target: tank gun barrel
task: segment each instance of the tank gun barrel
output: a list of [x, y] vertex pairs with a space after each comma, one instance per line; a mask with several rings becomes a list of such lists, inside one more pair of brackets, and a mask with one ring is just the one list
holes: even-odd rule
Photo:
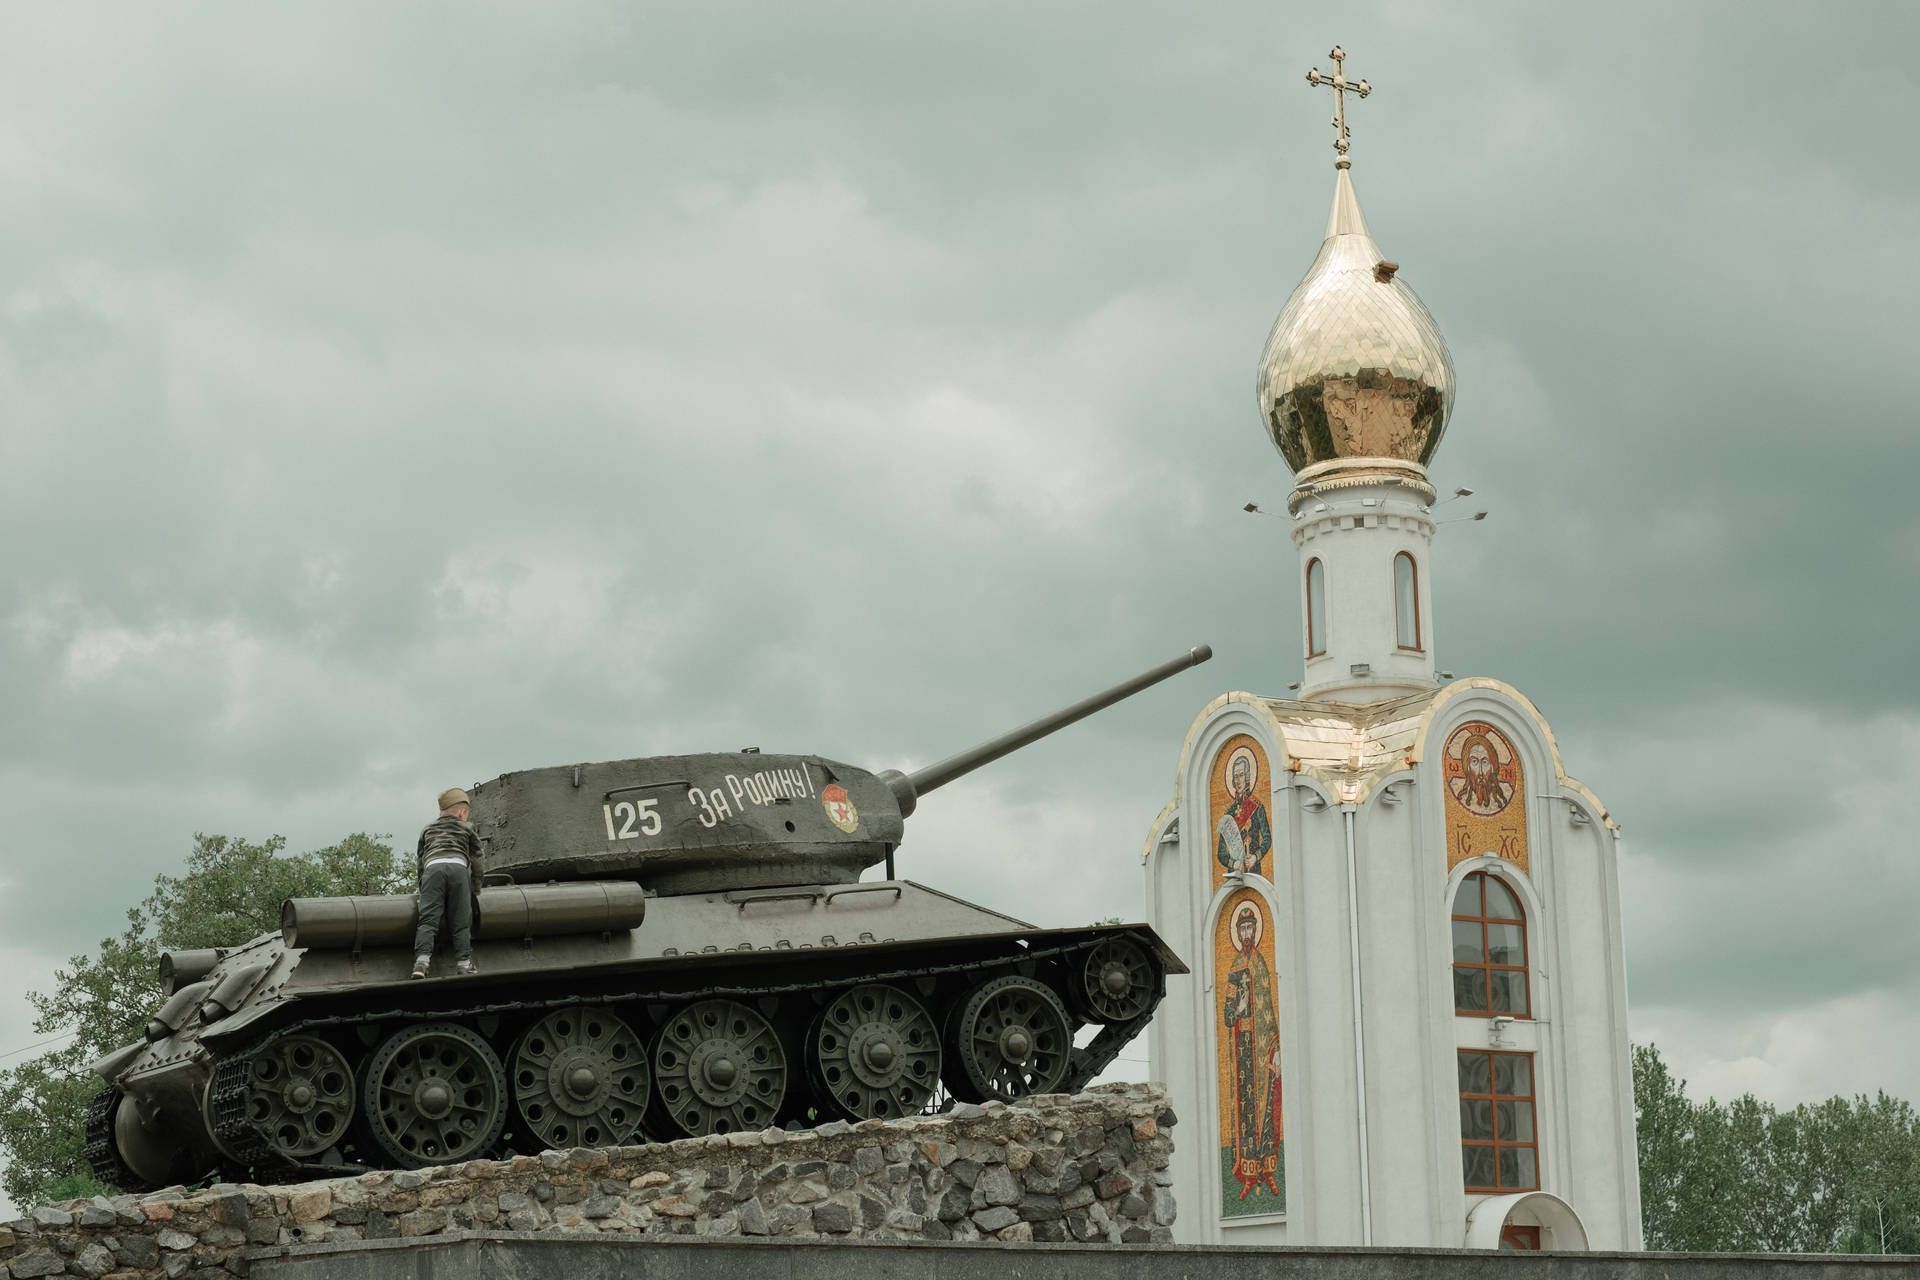
[[877, 775], [897, 796], [902, 817], [913, 813], [918, 796], [954, 780], [1073, 723], [1211, 658], [1212, 649], [1203, 644], [1136, 676], [972, 748], [908, 774], [890, 769]]

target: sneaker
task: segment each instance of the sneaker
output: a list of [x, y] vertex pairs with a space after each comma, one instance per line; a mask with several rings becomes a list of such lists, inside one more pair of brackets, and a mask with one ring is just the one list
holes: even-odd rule
[[420, 955], [415, 958], [411, 976], [415, 979], [424, 979], [428, 974], [431, 961], [431, 957], [427, 955]]
[[464, 959], [456, 962], [455, 971], [457, 975], [466, 976], [476, 975], [478, 971], [476, 964], [472, 959]]

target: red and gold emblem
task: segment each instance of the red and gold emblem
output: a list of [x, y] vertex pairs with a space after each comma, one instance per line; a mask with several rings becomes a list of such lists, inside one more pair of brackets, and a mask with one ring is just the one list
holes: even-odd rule
[[845, 788], [837, 783], [825, 786], [821, 794], [823, 807], [830, 821], [843, 832], [852, 833], [857, 829], [859, 822], [858, 811]]

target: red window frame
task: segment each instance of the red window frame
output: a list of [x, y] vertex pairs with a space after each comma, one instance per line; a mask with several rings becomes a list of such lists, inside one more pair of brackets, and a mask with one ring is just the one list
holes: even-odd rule
[[[1533, 1053], [1505, 1053], [1487, 1050], [1459, 1050], [1463, 1164], [1463, 1177], [1466, 1192], [1491, 1194], [1539, 1189], [1537, 1083]], [[1501, 1175], [1502, 1151], [1530, 1151], [1534, 1177], [1528, 1182], [1516, 1176], [1510, 1185]], [[1499, 1060], [1524, 1060], [1528, 1091], [1500, 1091]], [[1491, 1186], [1471, 1181], [1468, 1157], [1473, 1150], [1491, 1150], [1494, 1175]], [[1484, 1104], [1494, 1134], [1490, 1139], [1467, 1136], [1473, 1129], [1473, 1108]], [[1515, 1129], [1522, 1127], [1519, 1121], [1524, 1107], [1526, 1140], [1501, 1135], [1501, 1104], [1509, 1107]], [[1470, 1088], [1468, 1059], [1485, 1059], [1486, 1091]]]
[[1315, 648], [1315, 627], [1316, 615], [1313, 607], [1314, 595], [1314, 570], [1318, 568], [1321, 574], [1320, 587], [1323, 609], [1326, 589], [1326, 571], [1324, 563], [1317, 556], [1309, 560], [1305, 570], [1307, 651], [1307, 658], [1322, 656], [1327, 652], [1324, 631], [1325, 618], [1321, 618], [1323, 633], [1320, 637], [1321, 647]]
[[[1456, 911], [1450, 917], [1455, 924], [1477, 924], [1480, 937], [1479, 962], [1470, 962], [1454, 957], [1452, 964], [1457, 1016], [1531, 1018], [1529, 947], [1527, 924], [1518, 893], [1503, 880], [1484, 871], [1474, 871], [1462, 880], [1461, 891], [1476, 885], [1480, 907], [1476, 914], [1462, 914]], [[1492, 962], [1487, 933], [1488, 925], [1517, 926], [1520, 936], [1521, 961], [1518, 965]], [[1493, 976], [1496, 972], [1519, 973], [1522, 999], [1518, 1009], [1494, 1009]], [[1500, 884], [1516, 905], [1513, 917], [1491, 915], [1487, 908], [1486, 882], [1491, 879]], [[1477, 975], [1476, 985], [1486, 1007], [1477, 1009], [1460, 1007], [1460, 977], [1465, 974]], [[1453, 946], [1454, 928], [1449, 928], [1449, 948]], [[1457, 907], [1460, 891], [1456, 891], [1455, 902]]]
[[1501, 1249], [1511, 1251], [1541, 1251], [1541, 1228], [1535, 1225], [1509, 1224], [1504, 1225], [1501, 1234]]
[[[1396, 646], [1401, 652], [1424, 652], [1419, 603], [1418, 566], [1417, 561], [1410, 552], [1400, 551], [1394, 557], [1394, 599], [1396, 607]], [[1405, 560], [1408, 566], [1412, 590], [1411, 613], [1413, 644], [1408, 645], [1400, 641], [1403, 620], [1399, 613], [1398, 567], [1401, 560]]]

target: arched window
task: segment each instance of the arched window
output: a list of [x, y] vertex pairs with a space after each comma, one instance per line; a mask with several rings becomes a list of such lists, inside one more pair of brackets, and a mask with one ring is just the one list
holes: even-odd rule
[[1308, 658], [1326, 653], [1326, 605], [1325, 570], [1323, 562], [1316, 558], [1309, 561], [1306, 572], [1307, 592], [1307, 610]]
[[1465, 877], [1454, 899], [1452, 917], [1453, 973], [1456, 1013], [1465, 1015], [1531, 1017], [1525, 918], [1516, 895], [1502, 880], [1488, 873], [1475, 871]]
[[1394, 582], [1396, 614], [1397, 648], [1418, 651], [1422, 648], [1420, 622], [1418, 612], [1417, 567], [1411, 553], [1402, 551], [1394, 558]]

